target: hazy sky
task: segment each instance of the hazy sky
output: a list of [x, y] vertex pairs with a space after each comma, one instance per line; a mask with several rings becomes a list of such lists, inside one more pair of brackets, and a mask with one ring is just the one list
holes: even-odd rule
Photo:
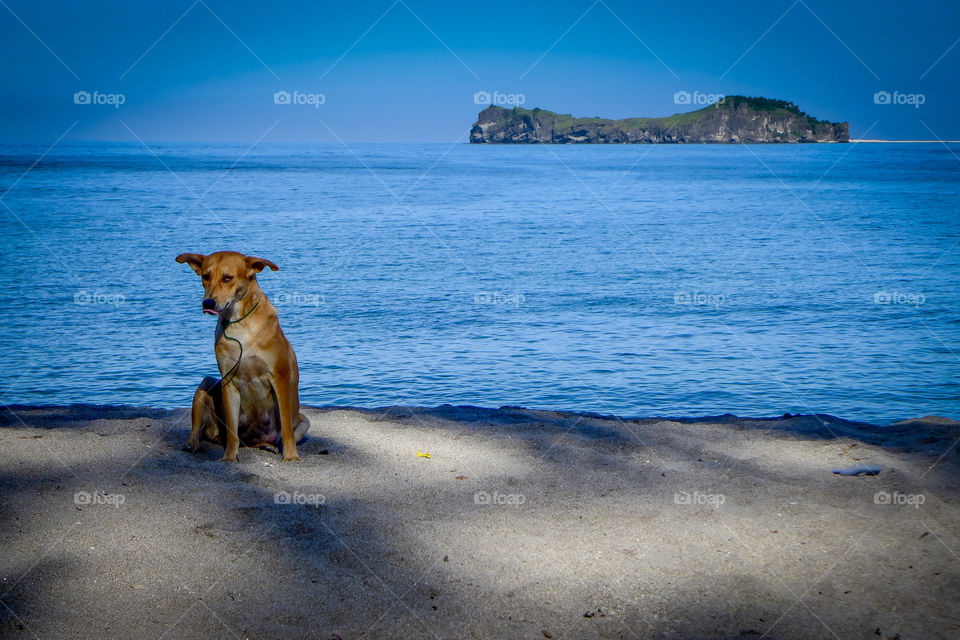
[[[475, 91], [499, 92], [500, 98], [580, 116], [662, 116], [695, 108], [675, 102], [674, 94], [744, 94], [789, 99], [820, 119], [849, 120], [852, 137], [908, 139], [960, 138], [957, 112], [960, 71], [960, 4], [956, 0], [905, 2], [806, 0], [631, 2], [620, 0], [493, 2], [402, 0], [327, 2], [209, 0], [115, 1], [93, 0], [0, 0], [0, 141], [53, 142], [69, 130], [64, 140], [231, 141], [407, 141], [452, 142], [465, 135], [481, 107], [474, 102]], [[274, 94], [285, 90], [304, 104], [275, 104]], [[75, 104], [74, 94], [85, 91], [102, 104]], [[889, 92], [891, 104], [875, 103], [878, 91]]]

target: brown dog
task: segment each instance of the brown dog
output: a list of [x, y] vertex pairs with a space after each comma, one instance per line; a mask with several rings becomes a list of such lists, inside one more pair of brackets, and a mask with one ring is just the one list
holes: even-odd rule
[[239, 444], [276, 451], [278, 436], [282, 443], [283, 461], [299, 460], [296, 444], [309, 430], [309, 420], [300, 413], [298, 388], [299, 378], [296, 354], [280, 328], [276, 309], [259, 287], [256, 275], [267, 267], [275, 271], [279, 269], [272, 261], [228, 251], [222, 251], [208, 255], [185, 253], [176, 257], [176, 262], [188, 264], [202, 279], [204, 290], [202, 312], [219, 316], [215, 332], [215, 352], [221, 379], [205, 377], [195, 393], [192, 408], [192, 430], [183, 450], [196, 452], [201, 438], [225, 446], [224, 461], [237, 461]]

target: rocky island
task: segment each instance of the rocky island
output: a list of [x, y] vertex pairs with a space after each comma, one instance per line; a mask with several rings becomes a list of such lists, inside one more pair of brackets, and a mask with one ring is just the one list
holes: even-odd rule
[[808, 115], [791, 102], [757, 97], [729, 96], [702, 109], [660, 118], [631, 118], [616, 120], [600, 118], [579, 118], [536, 108], [529, 110], [518, 107], [511, 109], [491, 105], [481, 111], [470, 133], [470, 143], [530, 144], [599, 143], [784, 143], [849, 142], [849, 124], [823, 121]]

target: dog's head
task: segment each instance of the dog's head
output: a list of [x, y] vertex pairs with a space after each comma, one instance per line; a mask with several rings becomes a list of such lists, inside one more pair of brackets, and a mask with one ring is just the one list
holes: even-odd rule
[[186, 263], [201, 277], [204, 289], [204, 296], [202, 302], [203, 313], [218, 315], [228, 309], [245, 297], [256, 282], [256, 274], [268, 267], [275, 272], [279, 266], [268, 260], [230, 251], [222, 251], [207, 255], [188, 253], [181, 254], [176, 257], [177, 263]]

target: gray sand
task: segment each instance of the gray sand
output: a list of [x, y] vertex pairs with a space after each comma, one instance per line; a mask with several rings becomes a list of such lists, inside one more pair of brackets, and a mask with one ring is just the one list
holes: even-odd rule
[[[195, 456], [179, 451], [190, 427], [188, 411], [77, 406], [6, 409], [0, 417], [0, 604], [2, 637], [471, 638], [960, 638], [960, 526], [958, 422], [930, 419], [880, 429], [820, 415], [778, 419], [622, 420], [598, 416], [504, 408], [303, 409], [314, 424], [297, 463], [281, 463], [277, 454], [241, 448], [239, 464], [220, 463], [221, 449], [208, 444]], [[882, 465], [877, 476], [840, 477], [831, 470], [860, 464]]]

